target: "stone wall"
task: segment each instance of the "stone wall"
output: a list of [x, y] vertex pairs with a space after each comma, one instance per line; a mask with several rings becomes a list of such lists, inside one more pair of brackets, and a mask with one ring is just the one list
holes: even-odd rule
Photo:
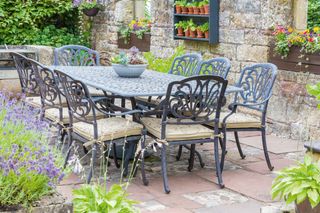
[[[173, 17], [172, 0], [152, 0], [151, 3], [153, 22], [151, 42], [151, 51], [158, 56], [163, 57], [173, 52], [175, 47], [184, 44], [188, 52], [199, 52], [206, 58], [221, 56], [229, 58], [232, 63], [232, 69], [229, 75], [230, 83], [233, 83], [239, 76], [240, 70], [246, 66], [255, 63], [267, 62], [270, 49], [271, 36], [270, 28], [276, 24], [281, 24], [285, 26], [292, 25], [293, 21], [293, 0], [220, 0], [220, 40], [218, 45], [208, 45], [208, 43], [173, 40]], [[316, 101], [306, 93], [305, 87], [307, 83], [314, 83], [320, 80], [320, 76], [307, 73], [299, 73], [280, 70], [274, 90], [274, 94], [270, 103], [268, 112], [269, 130], [275, 133], [297, 139], [307, 140], [320, 138], [320, 110], [316, 109]], [[95, 43], [98, 50], [112, 54], [117, 52], [117, 30], [121, 22], [132, 19], [132, 13], [124, 14], [130, 10], [130, 4], [124, 3], [118, 3], [114, 9], [99, 15], [95, 21]]]

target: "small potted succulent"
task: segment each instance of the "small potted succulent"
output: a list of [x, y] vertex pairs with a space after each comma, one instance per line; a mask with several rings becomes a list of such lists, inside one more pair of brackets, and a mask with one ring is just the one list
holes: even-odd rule
[[148, 65], [143, 57], [140, 53], [139, 49], [135, 47], [130, 48], [130, 49], [128, 53], [122, 52], [111, 60], [114, 71], [121, 77], [131, 78], [135, 78], [140, 77], [140, 76], [145, 70]]
[[296, 204], [296, 209], [297, 213], [316, 213], [320, 212], [320, 161], [314, 162], [311, 156], [306, 155], [303, 162], [298, 162], [297, 166], [282, 169], [278, 174], [278, 175], [273, 182], [272, 187], [272, 198], [274, 199], [278, 197], [285, 200], [287, 204], [294, 203]]
[[90, 16], [96, 16], [98, 13], [101, 8], [102, 10], [103, 5], [97, 2], [97, 0], [74, 0], [73, 3], [74, 7], [78, 7], [80, 11], [82, 11], [85, 15]]
[[186, 27], [186, 22], [184, 21], [179, 21], [179, 22], [175, 24], [175, 28], [177, 29], [177, 36], [184, 36], [184, 30]]

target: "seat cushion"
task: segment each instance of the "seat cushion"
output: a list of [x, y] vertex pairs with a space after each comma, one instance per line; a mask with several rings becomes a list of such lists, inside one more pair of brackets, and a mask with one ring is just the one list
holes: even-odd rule
[[[240, 112], [236, 112], [229, 117], [228, 118], [226, 122], [226, 127], [229, 128], [233, 129], [248, 128], [261, 128], [261, 120], [249, 114], [245, 114]], [[230, 112], [221, 112], [220, 119], [220, 127], [223, 120]]]
[[[97, 120], [98, 134], [98, 140], [101, 141], [107, 141], [116, 139], [130, 136], [141, 135], [141, 134], [143, 127], [141, 124], [137, 123], [121, 117], [109, 117], [111, 118], [106, 118]], [[94, 138], [94, 130], [93, 125], [82, 122], [78, 122], [74, 124], [73, 125], [73, 131], [77, 133], [83, 137], [89, 140], [93, 140]]]
[[38, 97], [26, 97], [25, 103], [30, 106], [36, 108], [41, 108], [41, 99], [38, 95]]
[[[53, 108], [45, 110], [45, 117], [50, 120], [52, 121], [59, 122], [59, 116], [60, 118], [59, 109], [55, 108]], [[68, 124], [69, 122], [69, 115], [68, 108], [64, 107], [62, 111], [63, 119], [63, 124]], [[96, 111], [96, 115], [97, 119], [103, 118], [104, 116], [104, 114], [98, 111]], [[93, 119], [92, 110], [87, 117], [88, 120], [92, 120]], [[77, 120], [74, 120], [74, 122], [77, 122]]]
[[[168, 142], [173, 141], [190, 140], [201, 139], [212, 138], [214, 135], [214, 131], [202, 125], [179, 125], [167, 124], [166, 127], [166, 139]], [[150, 117], [146, 117], [141, 119], [141, 122], [144, 124], [148, 131], [150, 133], [156, 137], [160, 139], [161, 137], [161, 119], [159, 118]]]
[[144, 103], [148, 104], [148, 103], [153, 105], [157, 105], [163, 100], [164, 100], [165, 97], [164, 96], [160, 97], [154, 96], [151, 97], [151, 100], [149, 100], [149, 97], [143, 96], [139, 96], [141, 97], [137, 97], [135, 98], [137, 102]]

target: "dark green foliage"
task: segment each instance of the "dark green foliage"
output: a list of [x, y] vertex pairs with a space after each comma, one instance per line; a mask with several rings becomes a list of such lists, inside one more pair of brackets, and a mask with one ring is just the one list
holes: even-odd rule
[[4, 1], [0, 1], [0, 44], [22, 45], [27, 44], [34, 44], [45, 45], [60, 46], [66, 44], [81, 44], [82, 42], [78, 34], [78, 11], [72, 7], [72, 0], [14, 0], [6, 0]]
[[314, 28], [312, 27], [320, 26], [320, 1], [318, 0], [309, 0], [308, 9], [308, 28]]

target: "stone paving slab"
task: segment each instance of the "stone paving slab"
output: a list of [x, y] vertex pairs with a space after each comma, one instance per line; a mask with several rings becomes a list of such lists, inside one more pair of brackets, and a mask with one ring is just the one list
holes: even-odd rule
[[[267, 164], [264, 160], [263, 162], [258, 162], [252, 163], [245, 165], [245, 169], [265, 175], [266, 174], [270, 174], [270, 170], [268, 169]], [[291, 166], [296, 164], [295, 161], [287, 159], [275, 159], [271, 160], [271, 162], [274, 167], [274, 171], [276, 171], [280, 170], [285, 167]]]
[[[268, 151], [273, 153], [276, 154], [280, 154], [294, 152], [299, 152], [304, 150], [303, 145], [304, 143], [289, 139], [282, 138], [272, 135], [267, 135], [267, 141]], [[244, 144], [261, 149], [263, 150], [261, 137], [257, 136], [253, 137], [240, 138], [240, 143]]]
[[197, 209], [193, 212], [198, 213], [259, 213], [262, 204], [256, 201], [252, 200], [248, 200], [248, 201], [240, 203], [234, 203], [226, 205], [215, 206], [210, 208], [203, 208]]

